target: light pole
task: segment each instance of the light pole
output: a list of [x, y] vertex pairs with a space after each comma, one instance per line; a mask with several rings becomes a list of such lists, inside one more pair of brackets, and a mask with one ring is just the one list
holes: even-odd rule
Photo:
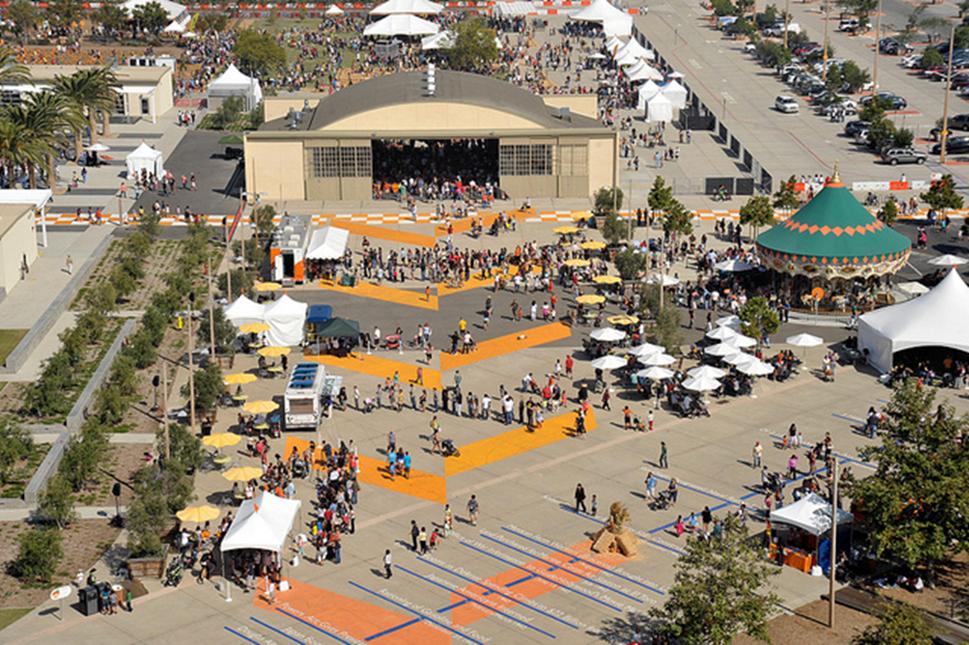
[[195, 433], [196, 425], [195, 390], [194, 383], [194, 361], [193, 357], [194, 349], [193, 326], [193, 316], [195, 300], [195, 296], [194, 291], [189, 293], [189, 309], [187, 318], [188, 344], [189, 393], [190, 419], [190, 427], [193, 434]]
[[833, 460], [833, 481], [831, 507], [830, 554], [829, 577], [829, 592], [828, 625], [830, 629], [834, 629], [835, 623], [835, 583], [837, 555], [837, 519], [838, 509], [837, 505], [838, 497], [838, 471], [839, 469], [836, 457], [832, 456]]
[[940, 164], [944, 165], [946, 161], [946, 148], [949, 131], [948, 126], [948, 116], [949, 98], [951, 90], [951, 82], [953, 62], [954, 40], [954, 33], [955, 27], [950, 28], [950, 35], [948, 53], [946, 84], [944, 95], [943, 113], [942, 120], [942, 128], [940, 138]]
[[788, 29], [790, 17], [790, 0], [785, 0], [784, 21], [784, 29], [783, 40], [784, 48], [788, 50], [789, 42], [789, 33]]
[[872, 93], [873, 97], [877, 93], [878, 87], [878, 63], [880, 51], [880, 28], [882, 9], [882, 2], [879, 0], [876, 11], [875, 36], [874, 58], [873, 62], [872, 85]]
[[213, 295], [212, 272], [210, 262], [207, 258], [206, 265], [206, 271], [208, 279], [208, 294], [210, 303], [209, 311], [210, 333], [210, 358], [215, 361], [216, 355], [216, 348], [214, 322], [215, 301]]
[[825, 0], [823, 9], [824, 29], [823, 43], [822, 62], [822, 81], [826, 83], [828, 67], [827, 66], [828, 58], [829, 38], [828, 34], [829, 30], [829, 4], [828, 0]]

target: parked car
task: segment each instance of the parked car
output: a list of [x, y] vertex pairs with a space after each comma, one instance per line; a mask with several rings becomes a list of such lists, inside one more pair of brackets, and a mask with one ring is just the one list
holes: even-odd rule
[[871, 143], [868, 136], [869, 134], [869, 130], [867, 127], [855, 133], [854, 139], [854, 143], [860, 145], [867, 146]]
[[[965, 153], [969, 153], [969, 136], [959, 135], [961, 136], [951, 136], [946, 139], [946, 152], [958, 154]], [[933, 145], [930, 151], [933, 155], [939, 154], [941, 150], [941, 142], [940, 142]]]
[[902, 58], [901, 63], [905, 68], [911, 69], [915, 68], [919, 66], [922, 60], [922, 54], [914, 53], [916, 54], [910, 54]]
[[870, 124], [868, 121], [862, 120], [856, 120], [845, 123], [844, 132], [846, 136], [853, 137], [859, 132], [868, 128]]
[[924, 164], [928, 156], [926, 153], [918, 151], [912, 148], [888, 148], [882, 152], [881, 156], [883, 161], [891, 165], [906, 164]]
[[[907, 107], [907, 100], [893, 92], [883, 91], [876, 94], [879, 100], [887, 104], [889, 110], [900, 110]], [[869, 104], [872, 100], [873, 96], [869, 95], [861, 98], [860, 104], [864, 106]]]
[[779, 112], [787, 114], [799, 113], [799, 106], [795, 98], [788, 95], [780, 95], [775, 100], [775, 109]]
[[821, 51], [822, 47], [819, 43], [813, 42], [805, 42], [795, 47], [792, 51], [793, 55], [799, 58], [803, 58]]
[[889, 38], [884, 38], [879, 41], [879, 51], [884, 54], [891, 55], [907, 54], [913, 52], [913, 47], [902, 42], [894, 38], [888, 37]]
[[838, 30], [844, 32], [853, 33], [860, 28], [860, 22], [858, 18], [852, 18], [844, 18], [840, 21], [838, 26]]
[[842, 111], [845, 116], [855, 116], [858, 110], [856, 101], [841, 96], [835, 95], [835, 99], [823, 107], [820, 113], [826, 116], [830, 116], [838, 110]]

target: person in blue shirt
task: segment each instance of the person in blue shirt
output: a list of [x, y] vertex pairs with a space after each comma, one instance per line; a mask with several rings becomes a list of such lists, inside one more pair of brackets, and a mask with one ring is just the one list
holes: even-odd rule
[[412, 460], [411, 456], [409, 452], [405, 452], [403, 460], [404, 466], [404, 470], [403, 475], [404, 473], [405, 478], [409, 478], [411, 467]]

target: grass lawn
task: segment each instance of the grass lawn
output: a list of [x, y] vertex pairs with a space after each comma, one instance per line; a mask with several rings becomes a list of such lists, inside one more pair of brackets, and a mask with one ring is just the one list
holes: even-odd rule
[[2, 630], [15, 622], [25, 615], [31, 612], [32, 608], [10, 608], [0, 609], [0, 630]]
[[1, 365], [29, 330], [25, 329], [0, 329], [0, 363]]

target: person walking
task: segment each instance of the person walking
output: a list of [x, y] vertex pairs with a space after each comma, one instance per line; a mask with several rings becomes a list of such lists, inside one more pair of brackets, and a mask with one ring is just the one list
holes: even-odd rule
[[792, 454], [788, 461], [788, 479], [795, 479], [797, 476], [797, 465], [798, 459], [796, 454]]
[[428, 553], [428, 535], [425, 527], [421, 527], [418, 539], [420, 551], [418, 552], [422, 555]]
[[702, 512], [702, 520], [703, 526], [704, 536], [709, 536], [709, 531], [710, 525], [712, 521], [712, 513], [709, 508], [709, 506], [705, 506]]
[[755, 441], [752, 453], [752, 468], [760, 468], [762, 464], [763, 447], [759, 441]]
[[65, 269], [68, 275], [73, 275], [73, 270], [74, 264], [71, 255], [67, 255], [65, 262]]
[[653, 472], [649, 471], [645, 480], [646, 490], [646, 494], [647, 500], [655, 500], [655, 493], [657, 484], [657, 480]]
[[660, 453], [659, 458], [659, 468], [666, 469], [668, 468], [668, 450], [665, 441], [661, 441]]
[[580, 510], [584, 513], [587, 513], [586, 503], [585, 505], [586, 494], [584, 488], [581, 483], [578, 483], [574, 492], [575, 506], [575, 511], [577, 514]]
[[467, 508], [469, 521], [473, 526], [477, 525], [479, 509], [479, 504], [476, 495], [472, 494], [467, 504]]
[[392, 560], [391, 551], [387, 548], [383, 557], [383, 564], [386, 578], [389, 579], [392, 577]]
[[573, 377], [574, 360], [571, 354], [567, 354], [565, 361], [565, 375], [571, 380]]
[[417, 525], [415, 520], [412, 520], [410, 530], [412, 551], [417, 552], [418, 550], [418, 539], [420, 534], [420, 530]]

